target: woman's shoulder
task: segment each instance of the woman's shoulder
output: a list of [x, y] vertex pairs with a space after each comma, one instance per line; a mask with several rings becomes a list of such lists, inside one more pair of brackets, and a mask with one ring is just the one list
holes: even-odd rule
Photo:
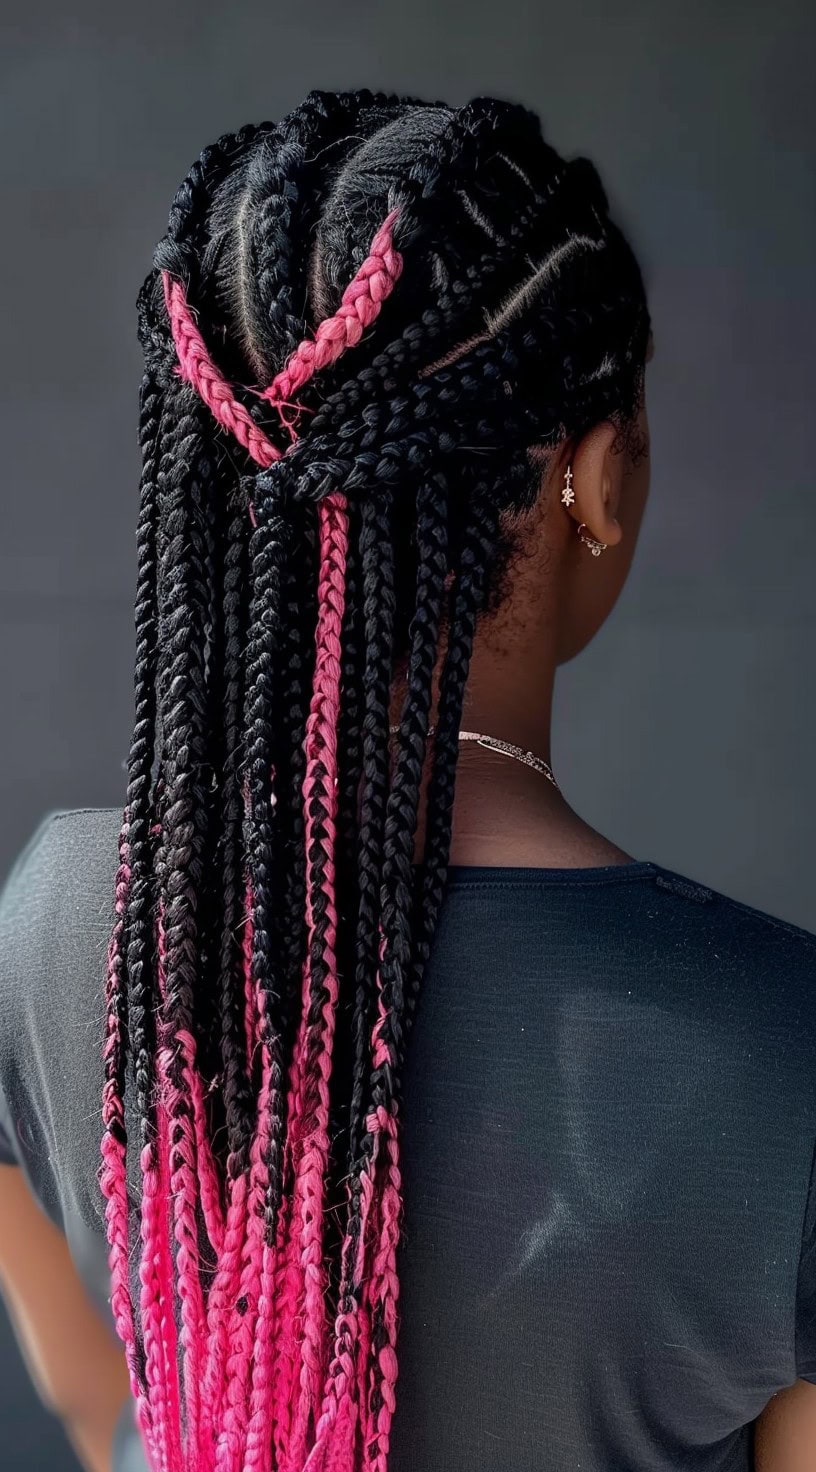
[[78, 1163], [83, 1150], [93, 1149], [92, 1126], [101, 1089], [106, 957], [113, 916], [113, 892], [121, 814], [114, 808], [52, 812], [40, 823], [19, 854], [0, 895], [0, 1159], [25, 1165], [36, 1195], [53, 1221], [62, 1222], [69, 1203], [80, 1203], [83, 1219], [96, 1224], [101, 1209], [92, 1174], [86, 1179]]
[[21, 931], [25, 932], [44, 915], [59, 909], [76, 916], [76, 893], [93, 892], [94, 880], [101, 877], [109, 888], [115, 869], [121, 811], [113, 808], [87, 808], [55, 811], [44, 817], [18, 855], [0, 892], [0, 947]]
[[464, 947], [477, 950], [476, 965], [484, 968], [488, 984], [498, 968], [516, 974], [520, 965], [527, 966], [533, 979], [541, 965], [555, 966], [577, 986], [603, 956], [603, 985], [629, 989], [635, 976], [640, 993], [676, 1009], [685, 1005], [691, 1015], [708, 1008], [726, 1033], [729, 1017], [741, 1016], [752, 1025], [763, 1019], [770, 1025], [798, 1018], [804, 1033], [816, 1043], [816, 934], [777, 915], [740, 900], [697, 878], [649, 860], [614, 866], [571, 870], [453, 869], [452, 886], [459, 896], [448, 909], [440, 934], [447, 963], [455, 967]]
[[741, 954], [751, 956], [758, 961], [775, 955], [780, 962], [793, 961], [813, 975], [816, 970], [816, 934], [809, 930], [771, 912], [736, 898], [711, 886], [659, 865], [653, 865], [655, 888], [665, 894], [677, 896], [679, 901], [686, 900], [685, 913], [699, 912], [702, 918], [700, 926], [703, 937], [716, 928], [726, 945], [730, 941]]
[[113, 889], [121, 815], [117, 809], [56, 810], [42, 820], [21, 850], [0, 892], [0, 1011], [8, 1018], [23, 999], [31, 1006], [33, 989], [50, 988], [69, 965], [73, 970], [79, 957], [95, 957], [105, 948], [113, 916]]
[[649, 865], [659, 886], [679, 894], [687, 894], [692, 899], [718, 907], [723, 907], [735, 919], [740, 918], [744, 923], [762, 928], [768, 927], [786, 934], [792, 939], [816, 947], [816, 932], [779, 916], [763, 908], [741, 900], [707, 882], [683, 872], [679, 872], [657, 863]]

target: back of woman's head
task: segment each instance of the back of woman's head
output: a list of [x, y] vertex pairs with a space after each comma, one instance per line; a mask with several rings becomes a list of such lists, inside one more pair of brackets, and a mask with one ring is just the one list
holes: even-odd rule
[[[528, 111], [484, 98], [458, 110], [366, 93], [313, 94], [282, 123], [248, 127], [205, 150], [180, 188], [138, 306], [145, 360], [140, 425], [143, 466], [138, 541], [136, 707], [109, 964], [102, 1166], [116, 1323], [126, 1346], [144, 1441], [156, 1469], [385, 1469], [396, 1381], [400, 1086], [405, 1050], [445, 886], [462, 704], [477, 620], [498, 602], [513, 549], [513, 515], [534, 502], [548, 452], [603, 419], [631, 427], [640, 399], [649, 323], [640, 274], [590, 163], [559, 158]], [[397, 671], [401, 701], [396, 733], [388, 733]], [[420, 816], [425, 834], [421, 864], [413, 851]]]

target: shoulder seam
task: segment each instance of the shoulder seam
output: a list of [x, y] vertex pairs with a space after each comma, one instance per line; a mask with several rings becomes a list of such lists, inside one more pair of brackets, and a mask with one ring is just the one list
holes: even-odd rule
[[746, 903], [729, 896], [722, 895], [718, 897], [731, 907], [773, 929], [778, 930], [795, 940], [801, 941], [811, 950], [816, 951], [816, 936], [802, 927], [790, 922], [762, 911]]
[[793, 939], [802, 941], [811, 950], [816, 949], [816, 935], [802, 926], [769, 913], [712, 887], [701, 884], [662, 866], [657, 866], [659, 872], [656, 883], [661, 884], [662, 876], [667, 876], [671, 879], [699, 890], [709, 900], [723, 904], [753, 920], [780, 931]]
[[[516, 890], [544, 887], [580, 888], [585, 887], [602, 887], [624, 883], [630, 884], [640, 880], [648, 880], [652, 877], [649, 873], [628, 874], [622, 873], [620, 877], [613, 874], [595, 875], [579, 870], [559, 870], [549, 871], [542, 869], [539, 874], [503, 878], [479, 879], [455, 878], [448, 881], [447, 891]], [[620, 865], [622, 871], [634, 866]]]

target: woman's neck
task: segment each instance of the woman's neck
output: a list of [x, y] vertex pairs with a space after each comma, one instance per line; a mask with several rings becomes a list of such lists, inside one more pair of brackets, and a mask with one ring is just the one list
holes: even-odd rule
[[[585, 822], [544, 774], [504, 755], [468, 742], [459, 748], [450, 863], [465, 866], [580, 868], [632, 862], [628, 854]], [[496, 617], [477, 626], [462, 714], [461, 728], [500, 738], [551, 762], [551, 716], [557, 657], [551, 599], [558, 595], [555, 585], [546, 594], [537, 584], [535, 595], [521, 582], [522, 594], [509, 598]], [[398, 722], [404, 691], [397, 683], [391, 710], [391, 722]], [[437, 668], [432, 711], [436, 711], [439, 675], [444, 655], [443, 646]], [[420, 858], [424, 839], [421, 825], [415, 847], [416, 858]], [[427, 763], [419, 812], [423, 813], [429, 762]]]
[[[580, 868], [632, 862], [630, 856], [584, 821], [546, 775], [510, 757], [470, 742], [460, 746], [456, 783], [450, 863], [463, 866], [559, 868]], [[493, 736], [517, 745], [550, 763], [550, 719], [552, 683], [539, 679], [535, 690], [508, 669], [493, 672], [494, 677], [485, 681], [487, 660], [473, 667], [462, 714], [461, 728]], [[424, 826], [421, 820], [414, 851], [419, 860], [424, 842]], [[422, 789], [420, 812], [424, 811], [429, 766], [428, 762]], [[392, 708], [392, 720], [398, 720], [400, 700]]]
[[458, 766], [450, 863], [467, 866], [578, 868], [631, 862], [630, 856], [584, 821], [545, 775], [508, 757], [471, 744], [462, 747]]

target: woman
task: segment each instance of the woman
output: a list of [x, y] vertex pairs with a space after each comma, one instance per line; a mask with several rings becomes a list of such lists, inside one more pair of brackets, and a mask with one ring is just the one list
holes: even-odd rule
[[[548, 763], [554, 669], [585, 647], [611, 610], [628, 573], [647, 494], [649, 445], [643, 381], [651, 334], [640, 272], [588, 161], [563, 162], [524, 109], [482, 98], [459, 110], [359, 93], [313, 95], [281, 124], [247, 128], [206, 150], [182, 185], [140, 299], [142, 491], [138, 533], [136, 712], [123, 825], [112, 811], [61, 814], [46, 823], [18, 865], [3, 904], [4, 1285], [35, 1374], [93, 1469], [146, 1463], [160, 1472], [434, 1469], [809, 1469], [816, 1465], [816, 1234], [813, 937], [625, 852], [572, 811]], [[128, 1376], [86, 1294], [112, 1312]]]

